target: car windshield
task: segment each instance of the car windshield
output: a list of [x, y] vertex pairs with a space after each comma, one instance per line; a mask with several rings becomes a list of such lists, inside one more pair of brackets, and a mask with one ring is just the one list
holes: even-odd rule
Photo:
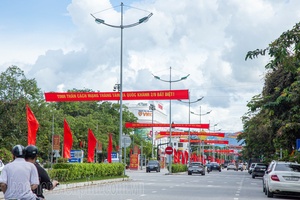
[[289, 171], [300, 172], [300, 165], [286, 163], [284, 164], [277, 164], [274, 170], [277, 171]]
[[157, 161], [150, 161], [147, 163], [152, 165], [154, 164], [157, 164]]
[[200, 163], [191, 163], [191, 166], [200, 166], [202, 164]]

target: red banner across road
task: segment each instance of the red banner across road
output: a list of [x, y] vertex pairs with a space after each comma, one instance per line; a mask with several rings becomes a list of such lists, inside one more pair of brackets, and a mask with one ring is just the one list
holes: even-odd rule
[[[63, 102], [84, 101], [116, 101], [120, 100], [120, 92], [48, 92], [46, 93], [45, 94], [45, 98], [46, 102]], [[123, 96], [122, 100], [172, 100], [185, 99], [189, 99], [189, 95], [188, 90], [160, 90], [158, 91], [140, 91], [126, 92], [122, 92]]]
[[220, 153], [234, 153], [234, 150], [226, 149], [225, 150], [221, 149], [222, 150], [216, 149], [215, 150], [209, 149], [204, 149], [204, 152], [207, 153], [211, 152]]
[[[203, 142], [207, 144], [229, 144], [229, 141], [227, 140], [190, 140], [191, 143], [198, 143]], [[188, 142], [188, 139], [180, 139], [180, 142]]]
[[[215, 132], [190, 132], [190, 136], [191, 135], [205, 136], [209, 136], [224, 137], [225, 135], [225, 133]], [[189, 135], [189, 133], [187, 132], [172, 132], [172, 136], [185, 136]], [[169, 136], [170, 134], [170, 132], [160, 131], [158, 134], [161, 136]]]
[[[170, 124], [160, 124], [144, 123], [139, 123], [125, 122], [125, 127], [128, 128], [141, 128], [158, 127], [170, 127]], [[209, 124], [172, 124], [172, 127], [190, 128], [196, 128], [209, 129]]]

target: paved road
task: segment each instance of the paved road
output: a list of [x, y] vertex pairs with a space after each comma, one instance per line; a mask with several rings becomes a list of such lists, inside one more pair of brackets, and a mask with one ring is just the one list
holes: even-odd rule
[[[261, 178], [252, 179], [248, 173], [244, 171], [230, 171], [214, 172], [204, 175], [206, 176], [196, 175], [189, 176], [185, 173], [170, 175], [166, 175], [167, 171], [163, 170], [159, 173], [154, 172], [148, 173], [138, 170], [140, 171], [126, 171], [127, 175], [129, 175], [131, 180], [127, 181], [105, 184], [66, 190], [55, 191], [46, 194], [48, 200], [52, 199], [59, 200], [59, 199], [70, 200], [82, 199], [89, 200], [103, 199], [108, 200], [152, 200], [156, 199], [173, 200], [197, 200], [201, 199], [206, 200], [249, 200], [253, 199], [258, 200], [269, 199], [263, 194], [261, 186], [262, 182]], [[284, 197], [275, 197], [273, 199], [288, 200], [300, 198]]]
[[[227, 171], [225, 170], [221, 172], [214, 171], [204, 176], [198, 175], [194, 175], [190, 176], [185, 173], [166, 175], [168, 170], [163, 170], [159, 173], [154, 172], [146, 173], [145, 170], [131, 171], [129, 170], [125, 173], [131, 178], [126, 180], [120, 179], [113, 182], [97, 182], [97, 184], [86, 183], [82, 183], [80, 187], [66, 189], [66, 185], [62, 185], [53, 191], [47, 192], [46, 197], [47, 200], [75, 200], [79, 199], [90, 200], [97, 200], [101, 199], [108, 200], [152, 200], [156, 199], [169, 200], [197, 200], [201, 199], [206, 200], [263, 200], [268, 199], [262, 191], [262, 179], [260, 178], [252, 179], [250, 175], [245, 171]], [[272, 199], [285, 200], [292, 200], [299, 199], [299, 197], [280, 197], [276, 196]]]

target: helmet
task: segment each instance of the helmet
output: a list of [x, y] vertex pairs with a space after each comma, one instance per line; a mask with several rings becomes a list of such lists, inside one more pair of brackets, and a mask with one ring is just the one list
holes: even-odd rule
[[38, 148], [36, 146], [32, 145], [27, 145], [29, 146], [25, 147], [25, 158], [35, 158], [37, 156], [38, 152]]
[[12, 153], [14, 156], [24, 158], [24, 146], [20, 145], [17, 145], [12, 148]]

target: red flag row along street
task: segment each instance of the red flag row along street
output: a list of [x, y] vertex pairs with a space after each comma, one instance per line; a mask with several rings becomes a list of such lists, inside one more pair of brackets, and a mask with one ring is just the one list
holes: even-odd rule
[[[26, 113], [28, 129], [28, 145], [36, 145], [36, 134], [39, 127], [39, 125], [38, 121], [34, 115], [32, 111], [28, 105], [26, 105]], [[64, 119], [64, 133], [63, 154], [63, 158], [70, 158], [70, 153], [72, 148], [73, 142], [72, 132], [68, 123], [66, 119]], [[94, 155], [97, 142], [97, 140], [93, 133], [91, 129], [88, 129], [88, 150], [87, 161], [90, 162], [94, 162]], [[109, 134], [108, 155], [108, 159], [110, 156], [109, 162], [111, 162], [112, 142], [112, 136], [113, 135]]]

